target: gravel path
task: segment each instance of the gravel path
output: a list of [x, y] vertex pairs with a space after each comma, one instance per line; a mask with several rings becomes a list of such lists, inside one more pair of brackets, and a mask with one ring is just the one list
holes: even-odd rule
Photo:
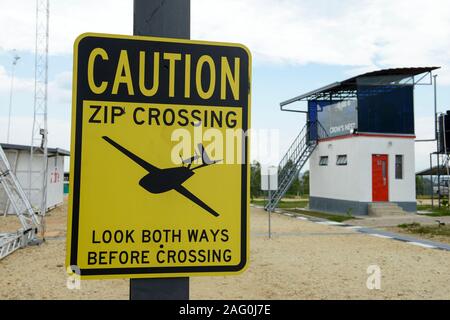
[[[261, 209], [251, 208], [251, 240], [250, 265], [247, 271], [238, 276], [202, 277], [191, 278], [191, 299], [450, 299], [450, 252], [423, 248], [392, 240], [374, 237], [338, 227], [323, 225], [273, 213], [272, 221], [273, 239], [267, 239], [267, 214]], [[48, 240], [42, 246], [23, 248], [0, 262], [0, 299], [128, 299], [129, 280], [96, 280], [82, 281], [81, 290], [69, 290], [66, 286], [66, 277], [64, 269], [65, 249], [65, 207], [53, 212], [47, 220]], [[381, 270], [381, 290], [370, 290], [366, 288], [367, 268], [371, 265], [378, 265]]]

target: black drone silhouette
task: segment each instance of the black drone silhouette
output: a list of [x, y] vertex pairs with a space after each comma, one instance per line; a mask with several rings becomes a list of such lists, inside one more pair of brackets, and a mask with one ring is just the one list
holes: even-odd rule
[[188, 159], [182, 160], [182, 166], [162, 169], [155, 166], [147, 162], [113, 140], [107, 136], [103, 136], [102, 138], [133, 161], [143, 168], [148, 171], [147, 175], [140, 179], [139, 185], [147, 191], [154, 194], [164, 193], [173, 189], [190, 200], [217, 218], [220, 214], [218, 213], [184, 187], [182, 185], [184, 182], [194, 175], [194, 170], [219, 162], [220, 160], [210, 160], [202, 144], [198, 144], [199, 151], [201, 156], [202, 162], [201, 164], [195, 167], [191, 168], [192, 162], [200, 157], [195, 151], [195, 155]]

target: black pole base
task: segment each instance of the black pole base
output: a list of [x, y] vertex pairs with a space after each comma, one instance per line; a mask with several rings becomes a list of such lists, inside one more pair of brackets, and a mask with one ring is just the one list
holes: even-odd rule
[[156, 278], [134, 279], [130, 279], [130, 300], [189, 300], [189, 277], [183, 277], [181, 278]]

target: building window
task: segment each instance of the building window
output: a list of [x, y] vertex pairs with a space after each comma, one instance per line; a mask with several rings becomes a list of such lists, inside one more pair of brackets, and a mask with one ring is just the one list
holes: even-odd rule
[[337, 158], [336, 165], [347, 165], [347, 155], [338, 155]]
[[321, 156], [320, 158], [319, 165], [322, 166], [327, 166], [328, 164], [328, 156]]
[[403, 155], [396, 155], [395, 158], [395, 179], [403, 179]]

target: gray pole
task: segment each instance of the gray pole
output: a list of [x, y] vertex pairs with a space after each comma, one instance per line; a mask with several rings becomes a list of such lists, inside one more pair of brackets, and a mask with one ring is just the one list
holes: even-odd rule
[[[436, 81], [437, 75], [435, 75], [433, 76], [434, 80], [433, 82], [434, 86], [434, 107], [435, 125], [435, 138], [437, 142], [439, 141], [438, 138], [438, 128], [437, 109], [437, 83]], [[439, 144], [437, 147], [438, 153], [439, 151]]]
[[[172, 0], [168, 1], [160, 0], [134, 0], [134, 16], [133, 31], [134, 35], [138, 35], [190, 39], [190, 0]], [[130, 279], [130, 300], [189, 300], [189, 277], [180, 277], [178, 278], [160, 278], [138, 279]]]
[[[268, 234], [269, 240], [271, 237], [271, 207], [269, 204], [268, 210]], [[269, 168], [268, 175], [268, 194], [269, 202], [270, 204], [271, 198], [271, 194], [270, 177], [270, 170]]]
[[134, 0], [134, 13], [133, 34], [136, 35], [151, 36], [175, 38], [190, 39], [190, 0], [172, 0], [168, 1], [162, 0]]
[[437, 157], [437, 173], [438, 191], [438, 207], [440, 210], [441, 206], [441, 202], [440, 181], [440, 155], [438, 152]]
[[[438, 206], [440, 209], [440, 186], [439, 182], [440, 182], [439, 168], [439, 164], [440, 140], [438, 135], [438, 131], [439, 125], [438, 127], [437, 106], [437, 85], [436, 81], [437, 75], [433, 75], [434, 82], [433, 80], [434, 88], [434, 104], [435, 124], [435, 137], [437, 145], [437, 167], [438, 173], [437, 171], [438, 185]], [[434, 208], [434, 196], [432, 193], [432, 208]]]
[[431, 204], [433, 210], [434, 208], [434, 187], [433, 182], [432, 165], [432, 153], [430, 153], [430, 168], [431, 190]]

